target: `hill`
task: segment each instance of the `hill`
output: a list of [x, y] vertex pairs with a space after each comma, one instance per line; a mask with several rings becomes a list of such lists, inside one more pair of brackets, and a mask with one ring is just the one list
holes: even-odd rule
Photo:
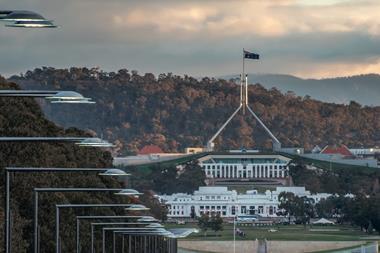
[[[97, 101], [97, 105], [54, 105], [42, 101], [44, 111], [48, 118], [65, 127], [72, 126], [93, 131], [107, 139], [116, 142], [121, 153], [134, 152], [146, 144], [157, 144], [166, 151], [179, 151], [188, 146], [203, 146], [239, 104], [239, 91], [237, 85], [229, 81], [206, 78], [200, 80], [187, 76], [182, 77], [171, 74], [162, 74], [157, 77], [149, 73], [140, 76], [136, 71], [121, 70], [108, 73], [96, 69], [78, 68], [63, 69], [43, 68], [29, 71], [22, 76], [15, 76], [10, 79], [16, 82], [24, 89], [75, 90]], [[292, 93], [283, 94], [277, 89], [268, 90], [258, 84], [249, 86], [250, 105], [285, 146], [303, 146], [309, 150], [315, 145], [336, 144], [343, 143], [351, 147], [372, 146], [380, 146], [380, 120], [380, 107], [368, 107], [352, 102], [348, 105], [321, 102], [307, 97], [296, 96]], [[239, 114], [217, 140], [216, 148], [225, 149], [245, 147], [271, 147], [270, 140], [250, 115]]]
[[[32, 225], [33, 209], [33, 197], [32, 190], [36, 187], [78, 187], [121, 188], [120, 182], [110, 178], [102, 178], [92, 173], [16, 173], [11, 178], [11, 192], [13, 225], [12, 252], [32, 252], [31, 236], [33, 229]], [[112, 165], [112, 158], [109, 152], [93, 148], [84, 148], [68, 143], [0, 143], [0, 168], [1, 178], [5, 177], [4, 166], [25, 167], [108, 167]], [[32, 98], [0, 98], [0, 136], [84, 136], [89, 134], [75, 128], [65, 129], [57, 126], [45, 118], [39, 106]], [[40, 195], [39, 214], [40, 212], [41, 252], [54, 252], [55, 204], [64, 203], [127, 203], [125, 199], [108, 194], [101, 193], [97, 194], [77, 193], [60, 194], [44, 193]], [[74, 230], [75, 224], [75, 218], [73, 210], [68, 210], [62, 213], [61, 219], [65, 221], [62, 225], [63, 252], [75, 252]], [[20, 89], [17, 85], [9, 83], [0, 76], [0, 89]], [[0, 187], [2, 203], [4, 203], [4, 180], [0, 180]], [[4, 223], [4, 208], [2, 204], [0, 209], [1, 227]], [[4, 239], [4, 230], [0, 230], [0, 236], [2, 243]]]
[[315, 99], [325, 102], [344, 104], [348, 104], [352, 101], [355, 101], [363, 105], [374, 106], [380, 106], [380, 75], [376, 74], [370, 74], [346, 77], [322, 79], [304, 79], [289, 75], [269, 74], [249, 74], [249, 81], [253, 83], [259, 83], [268, 89], [274, 87], [285, 93], [288, 91], [292, 91], [300, 96], [310, 96]]

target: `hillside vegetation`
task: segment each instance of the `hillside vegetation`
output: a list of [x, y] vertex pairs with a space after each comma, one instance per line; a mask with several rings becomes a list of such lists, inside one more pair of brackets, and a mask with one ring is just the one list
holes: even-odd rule
[[[14, 173], [11, 179], [12, 220], [13, 226], [12, 251], [17, 253], [32, 252], [32, 234], [33, 200], [32, 190], [36, 187], [98, 187], [121, 188], [120, 183], [115, 179], [100, 177], [93, 173]], [[4, 175], [4, 166], [24, 167], [111, 167], [111, 157], [110, 153], [99, 149], [79, 147], [73, 144], [51, 143], [0, 143], [0, 171], [2, 180], [0, 181], [1, 203], [4, 203]], [[73, 128], [66, 130], [45, 119], [39, 106], [33, 99], [25, 98], [0, 98], [0, 136], [83, 136], [89, 134]], [[54, 234], [55, 223], [55, 204], [74, 203], [127, 203], [126, 199], [103, 193], [90, 194], [82, 193], [69, 193], [65, 194], [59, 193], [41, 193], [39, 206], [41, 239], [41, 252], [55, 252]], [[62, 223], [62, 252], [75, 252], [75, 247], [74, 237], [75, 217], [73, 210], [64, 210], [61, 215]], [[18, 89], [19, 87], [14, 84], [9, 83], [0, 76], [0, 89]], [[0, 206], [1, 228], [4, 224], [4, 205]], [[110, 214], [121, 211], [102, 210], [98, 209], [98, 214]], [[1, 245], [3, 245], [4, 235], [4, 230], [0, 229], [0, 235]], [[89, 239], [84, 237], [84, 243], [88, 248]], [[82, 210], [77, 214], [91, 214]], [[87, 224], [84, 229], [89, 229]], [[4, 251], [2, 246], [0, 252]]]
[[[228, 81], [205, 78], [199, 80], [188, 76], [180, 77], [170, 73], [157, 76], [149, 73], [140, 76], [136, 71], [122, 70], [106, 73], [97, 69], [77, 68], [63, 69], [44, 68], [29, 71], [22, 76], [14, 76], [10, 79], [27, 89], [44, 89], [75, 90], [97, 101], [96, 106], [70, 106], [43, 104], [43, 109], [48, 118], [63, 126], [73, 126], [94, 131], [105, 138], [118, 144], [120, 153], [134, 152], [147, 144], [157, 144], [166, 151], [180, 151], [187, 146], [204, 146], [208, 140], [231, 114], [239, 104], [239, 90], [236, 84]], [[304, 146], [307, 150], [316, 145], [337, 144], [345, 144], [351, 147], [372, 146], [380, 146], [380, 107], [364, 107], [354, 101], [346, 105], [320, 102], [308, 97], [300, 97], [291, 92], [284, 94], [275, 89], [268, 90], [257, 84], [249, 86], [249, 95], [250, 105], [285, 146]], [[218, 149], [271, 147], [270, 140], [251, 115], [240, 113], [215, 142]]]

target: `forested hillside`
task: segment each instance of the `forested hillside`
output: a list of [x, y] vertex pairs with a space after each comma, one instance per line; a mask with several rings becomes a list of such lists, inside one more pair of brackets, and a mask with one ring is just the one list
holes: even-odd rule
[[[29, 71], [22, 76], [15, 76], [10, 78], [24, 88], [37, 89], [74, 90], [94, 99], [97, 105], [52, 105], [44, 103], [43, 108], [49, 119], [64, 126], [76, 126], [83, 129], [89, 129], [111, 141], [116, 141], [123, 153], [134, 152], [146, 144], [157, 144], [166, 151], [178, 151], [188, 146], [203, 146], [239, 104], [239, 88], [229, 81], [204, 78], [200, 80], [187, 76], [182, 77], [171, 74], [162, 74], [156, 77], [152, 74], [139, 75], [136, 71], [121, 70], [108, 73], [96, 69], [78, 68], [63, 69], [43, 68]], [[249, 86], [249, 97], [251, 106], [285, 146], [303, 146], [308, 149], [318, 144], [322, 146], [328, 143], [337, 144], [341, 143], [354, 147], [380, 145], [380, 107], [364, 107], [355, 102], [345, 105], [319, 102], [309, 97], [298, 97], [291, 93], [283, 94], [275, 89], [267, 90], [258, 84]], [[270, 141], [262, 130], [250, 115], [239, 114], [217, 140], [217, 148], [226, 149], [244, 147], [270, 147]]]
[[[72, 173], [68, 174], [46, 173], [15, 173], [11, 178], [11, 188], [13, 235], [12, 251], [17, 253], [32, 252], [32, 228], [33, 206], [32, 189], [36, 187], [99, 187], [120, 188], [121, 184], [117, 180], [98, 176], [93, 173]], [[4, 203], [4, 167], [8, 166], [27, 167], [111, 167], [111, 156], [109, 152], [94, 148], [79, 147], [73, 144], [51, 143], [0, 143], [0, 168], [2, 181], [0, 181], [1, 203]], [[66, 130], [45, 119], [39, 106], [33, 99], [23, 98], [0, 98], [0, 136], [83, 136], [89, 134], [73, 128]], [[126, 198], [116, 197], [112, 194], [98, 193], [94, 194], [78, 193], [58, 194], [50, 193], [41, 193], [39, 209], [40, 214], [41, 252], [54, 252], [55, 248], [54, 238], [55, 204], [72, 203], [127, 203]], [[63, 244], [62, 252], [75, 252], [74, 236], [75, 218], [73, 210], [64, 210], [61, 215], [62, 223], [62, 228], [61, 232]], [[15, 85], [8, 83], [0, 76], [0, 89], [19, 88]], [[0, 206], [1, 227], [3, 227], [4, 219], [4, 205]], [[99, 210], [97, 214], [111, 214], [110, 210]], [[0, 229], [0, 236], [1, 243], [3, 246], [4, 230]], [[83, 237], [84, 243], [88, 246], [89, 238]], [[113, 210], [118, 213], [123, 210]], [[82, 210], [81, 212], [76, 214], [85, 214]], [[83, 228], [89, 229], [88, 225]], [[2, 246], [0, 252], [4, 251]], [[91, 214], [87, 210], [86, 214]]]

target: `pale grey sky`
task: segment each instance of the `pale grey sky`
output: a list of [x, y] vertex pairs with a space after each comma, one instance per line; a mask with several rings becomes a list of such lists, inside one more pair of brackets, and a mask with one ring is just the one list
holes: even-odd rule
[[124, 68], [153, 73], [169, 72], [199, 76], [217, 76], [241, 72], [241, 51], [243, 47], [261, 54], [262, 61], [250, 61], [247, 65], [248, 72], [295, 74], [302, 77], [328, 77], [380, 72], [380, 20], [377, 15], [380, 11], [380, 0], [181, 0], [16, 0], [0, 0], [0, 9], [19, 9], [32, 10], [40, 13], [48, 19], [53, 19], [61, 28], [41, 30], [8, 28], [0, 25], [0, 73], [4, 75], [17, 74], [36, 67], [49, 66], [60, 68], [75, 66], [99, 67], [109, 71]]

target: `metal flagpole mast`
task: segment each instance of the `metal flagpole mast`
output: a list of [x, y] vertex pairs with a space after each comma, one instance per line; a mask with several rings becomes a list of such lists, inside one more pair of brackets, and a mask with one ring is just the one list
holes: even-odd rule
[[241, 80], [242, 95], [241, 102], [243, 105], [243, 115], [245, 115], [246, 103], [246, 97], [245, 92], [246, 94], [245, 73], [245, 50], [243, 47], [243, 56], [242, 54], [243, 62]]

